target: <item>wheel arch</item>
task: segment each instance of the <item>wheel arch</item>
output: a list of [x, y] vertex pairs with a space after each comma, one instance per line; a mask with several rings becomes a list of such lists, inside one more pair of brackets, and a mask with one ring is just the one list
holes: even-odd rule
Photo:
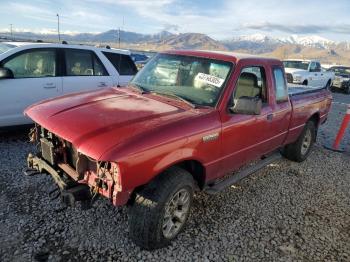
[[318, 128], [320, 123], [320, 115], [317, 111], [317, 113], [315, 113], [309, 118], [307, 122], [311, 121], [312, 122], [315, 124], [315, 140], [316, 142], [318, 132]]
[[319, 125], [320, 121], [320, 114], [317, 112], [315, 113], [307, 120], [310, 121], [314, 122], [316, 129]]
[[202, 162], [196, 159], [191, 158], [189, 159], [184, 159], [177, 162], [171, 164], [165, 167], [161, 170], [147, 183], [139, 186], [135, 188], [134, 189], [129, 199], [128, 204], [131, 204], [134, 198], [135, 194], [141, 190], [148, 184], [152, 181], [160, 177], [165, 171], [175, 167], [181, 168], [191, 174], [197, 186], [197, 189], [201, 190], [204, 188], [206, 179], [206, 171], [205, 167]]
[[183, 169], [190, 173], [193, 177], [199, 188], [201, 189], [204, 187], [206, 179], [206, 171], [205, 167], [202, 162], [194, 158], [189, 158], [179, 160], [173, 163], [168, 164], [168, 165], [163, 167], [163, 168], [156, 173], [158, 174], [154, 176], [152, 180], [155, 179], [167, 170], [173, 167], [178, 167]]

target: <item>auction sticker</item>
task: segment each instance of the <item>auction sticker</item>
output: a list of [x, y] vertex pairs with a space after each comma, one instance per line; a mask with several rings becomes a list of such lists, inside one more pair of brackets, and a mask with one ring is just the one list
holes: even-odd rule
[[198, 73], [196, 77], [195, 76], [195, 80], [207, 83], [208, 84], [213, 85], [217, 87], [222, 87], [220, 86], [224, 83], [224, 79], [214, 76], [207, 74], [202, 73]]

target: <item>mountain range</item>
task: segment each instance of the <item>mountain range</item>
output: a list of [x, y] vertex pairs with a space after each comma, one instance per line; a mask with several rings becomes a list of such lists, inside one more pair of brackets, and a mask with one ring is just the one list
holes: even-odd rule
[[[302, 36], [296, 35], [291, 35], [287, 37], [277, 37], [261, 34], [257, 34], [236, 36], [220, 41], [214, 39], [204, 34], [196, 33], [192, 33], [174, 34], [167, 31], [163, 31], [156, 34], [144, 34], [120, 30], [110, 30], [102, 33], [88, 33], [62, 34], [60, 38], [71, 43], [108, 44], [112, 46], [132, 49], [145, 50], [188, 49], [200, 49], [233, 51], [273, 56], [281, 59], [289, 57], [300, 58], [317, 58], [324, 62], [331, 63], [350, 64], [350, 42], [337, 42], [315, 35]], [[16, 39], [29, 40], [57, 41], [57, 34], [41, 34], [30, 32], [17, 32], [13, 35]], [[5, 32], [0, 33], [0, 38], [8, 38], [9, 34]]]

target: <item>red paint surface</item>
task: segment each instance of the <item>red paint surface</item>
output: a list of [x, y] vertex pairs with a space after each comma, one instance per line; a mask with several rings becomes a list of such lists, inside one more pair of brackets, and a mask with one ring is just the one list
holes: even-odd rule
[[[277, 104], [275, 100], [274, 85], [271, 66], [283, 66], [279, 60], [200, 51], [172, 51], [168, 53], [204, 57], [232, 62], [235, 66], [216, 108], [194, 109], [178, 101], [150, 94], [143, 95], [131, 88], [114, 88], [65, 96], [36, 104], [28, 108], [25, 113], [36, 122], [60, 137], [71, 142], [82, 153], [97, 160], [110, 161], [118, 163], [120, 170], [122, 185], [122, 192], [99, 192], [107, 197], [111, 197], [114, 204], [118, 205], [125, 204], [131, 192], [137, 187], [147, 183], [164, 170], [169, 167], [185, 160], [196, 160], [204, 166], [206, 182], [222, 176], [259, 157], [297, 139], [301, 132], [306, 121], [316, 113], [322, 122], [325, 121], [330, 108], [331, 94], [325, 90], [314, 93], [294, 96], [291, 101]], [[261, 115], [255, 116], [230, 114], [226, 108], [235, 86], [236, 81], [243, 67], [254, 65], [263, 66], [266, 72], [268, 92], [268, 103], [263, 109]], [[203, 136], [219, 132], [218, 139], [208, 142], [203, 142]], [[267, 120], [267, 114], [273, 114], [272, 120]], [[93, 178], [85, 177], [89, 181]]]

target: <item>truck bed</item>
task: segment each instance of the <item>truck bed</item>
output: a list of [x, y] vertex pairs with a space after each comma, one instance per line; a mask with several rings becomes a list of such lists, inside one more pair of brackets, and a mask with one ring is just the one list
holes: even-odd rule
[[303, 94], [318, 92], [327, 88], [323, 87], [309, 87], [304, 85], [288, 84], [288, 92], [289, 96], [293, 96]]
[[294, 142], [298, 138], [302, 131], [307, 120], [305, 117], [310, 117], [315, 116], [318, 124], [322, 124], [327, 118], [328, 112], [331, 104], [332, 98], [331, 94], [325, 87], [321, 87], [317, 88], [300, 85], [290, 84], [288, 87], [288, 91], [292, 108], [292, 113], [288, 136], [286, 144]]

